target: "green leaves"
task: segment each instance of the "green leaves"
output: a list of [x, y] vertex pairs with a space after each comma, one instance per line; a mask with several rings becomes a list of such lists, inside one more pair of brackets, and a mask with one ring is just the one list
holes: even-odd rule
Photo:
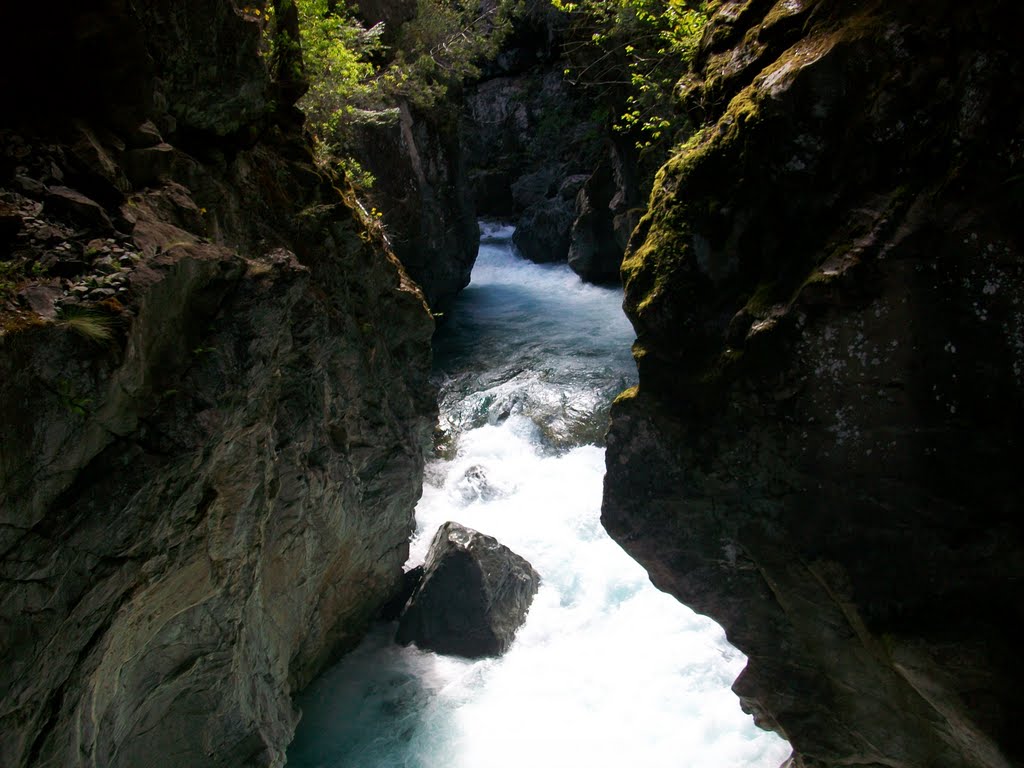
[[614, 130], [635, 136], [637, 148], [646, 149], [674, 137], [683, 120], [677, 111], [672, 90], [693, 59], [706, 21], [706, 3], [687, 0], [582, 0], [573, 3], [551, 0], [554, 7], [570, 15], [577, 44], [566, 47], [573, 64], [566, 72], [579, 85], [601, 90], [602, 97], [622, 104], [623, 108], [613, 125]]
[[[372, 179], [351, 156], [355, 127], [366, 123], [385, 122], [395, 118], [397, 105], [403, 101], [425, 110], [437, 105], [452, 84], [478, 75], [478, 63], [497, 54], [500, 43], [511, 27], [512, 15], [521, 11], [522, 0], [499, 0], [482, 10], [479, 0], [418, 0], [416, 16], [389, 35], [394, 44], [389, 48], [382, 43], [383, 23], [366, 29], [345, 5], [334, 0], [295, 0], [308, 90], [297, 104], [307, 117], [307, 125], [316, 143], [317, 160], [341, 166], [355, 186], [371, 185]], [[272, 56], [275, 47], [288, 44], [287, 36], [276, 34], [274, 25], [267, 26]]]
[[318, 142], [330, 144], [343, 136], [345, 123], [349, 121], [354, 108], [372, 101], [374, 94], [373, 79], [376, 72], [370, 58], [381, 49], [380, 36], [383, 27], [378, 26], [367, 30], [343, 8], [336, 10], [325, 0], [297, 0], [301, 43], [310, 88], [297, 105], [305, 112], [310, 130]]

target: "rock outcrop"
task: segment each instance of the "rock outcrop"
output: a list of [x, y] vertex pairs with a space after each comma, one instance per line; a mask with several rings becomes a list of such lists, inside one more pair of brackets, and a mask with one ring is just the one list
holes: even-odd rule
[[[25, 82], [6, 83], [0, 98], [21, 97], [0, 140], [0, 415], [0, 753], [4, 766], [281, 765], [297, 719], [290, 698], [339, 653], [356, 643], [381, 606], [400, 588], [422, 470], [422, 452], [436, 414], [429, 373], [432, 322], [421, 293], [385, 248], [379, 228], [352, 209], [352, 198], [316, 171], [294, 115], [256, 56], [260, 30], [228, 3], [106, 0], [100, 8], [67, 3], [50, 10], [70, 69], [27, 73]], [[24, 28], [15, 49], [42, 50], [50, 26]]]
[[410, 274], [422, 288], [431, 308], [440, 313], [448, 309], [455, 297], [469, 282], [479, 243], [479, 228], [461, 146], [462, 136], [457, 122], [446, 115], [449, 105], [443, 104], [426, 111], [416, 110], [402, 102], [394, 119], [364, 124], [359, 130], [356, 151], [360, 162], [376, 179], [365, 195], [380, 212], [392, 248]]
[[555, 262], [565, 262], [569, 250], [575, 207], [571, 196], [558, 194], [542, 199], [525, 210], [517, 221], [513, 242], [519, 253], [530, 260], [538, 263]]
[[565, 74], [574, 66], [565, 50], [586, 46], [593, 31], [572, 26], [571, 15], [556, 10], [546, 0], [530, 0], [515, 20], [513, 31], [479, 82], [467, 85], [462, 124], [467, 169], [478, 208], [483, 215], [516, 223], [515, 245], [523, 256], [537, 262], [566, 262], [587, 282], [618, 283], [621, 261], [630, 232], [638, 221], [658, 164], [636, 150], [636, 135], [626, 135], [612, 128], [612, 117], [626, 109], [626, 91], [609, 86], [588, 90], [586, 74], [576, 82]]
[[524, 620], [540, 583], [540, 577], [528, 562], [493, 538], [453, 522], [447, 522], [439, 528], [431, 543], [421, 580], [401, 616], [396, 640], [404, 644], [415, 643], [421, 648], [473, 658], [500, 655], [507, 650]]
[[637, 198], [641, 186], [637, 161], [618, 144], [608, 141], [608, 156], [584, 183], [576, 197], [575, 216], [570, 234], [568, 265], [586, 281], [596, 283], [617, 283], [623, 257], [629, 238], [638, 222], [642, 209]]
[[1024, 272], [1019, 229], [1022, 201], [1020, 8], [1006, 3], [759, 2], [721, 2], [706, 32], [695, 73], [681, 85], [686, 103], [706, 124], [663, 168], [623, 265], [627, 311], [635, 326], [640, 386], [615, 402], [609, 434], [603, 520], [610, 533], [647, 568], [655, 584], [720, 622], [750, 662], [733, 688], [758, 722], [790, 739], [796, 766], [1006, 767], [1024, 762], [1019, 691], [1023, 682], [1014, 640], [1024, 604], [1019, 469], [1024, 461]]
[[[479, 82], [467, 83], [461, 120], [467, 166], [474, 196], [482, 215], [513, 220], [528, 206], [555, 193], [563, 176], [582, 171], [575, 156], [589, 126], [578, 97], [564, 80], [560, 54], [566, 23], [564, 16], [545, 0], [528, 0], [513, 18], [513, 26], [494, 60], [484, 64]], [[529, 187], [526, 197], [512, 188], [524, 184]]]

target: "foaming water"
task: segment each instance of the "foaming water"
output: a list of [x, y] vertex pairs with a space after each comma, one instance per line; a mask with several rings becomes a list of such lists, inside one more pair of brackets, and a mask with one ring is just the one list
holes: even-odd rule
[[510, 242], [512, 228], [486, 229], [470, 286], [461, 294], [452, 316], [435, 341], [436, 365], [444, 379], [441, 396], [441, 424], [456, 437], [486, 423], [495, 424], [515, 413], [524, 415], [540, 427], [540, 438], [545, 446], [561, 448], [600, 441], [607, 424], [609, 402], [636, 377], [630, 350], [634, 332], [621, 309], [621, 292], [584, 283], [565, 265], [537, 265], [514, 255]]
[[511, 649], [502, 658], [470, 661], [394, 645], [395, 624], [380, 625], [357, 650], [319, 679], [298, 701], [304, 714], [287, 764], [309, 768], [623, 768], [775, 768], [790, 754], [786, 742], [753, 726], [729, 688], [746, 659], [726, 642], [721, 628], [653, 588], [644, 571], [607, 536], [599, 522], [604, 456], [599, 444], [611, 398], [636, 376], [629, 353], [633, 332], [620, 310], [621, 292], [582, 284], [566, 266], [538, 266], [515, 257], [510, 244], [511, 228], [484, 226], [474, 277], [437, 340], [436, 359], [442, 382], [442, 424], [450, 433], [449, 451], [428, 464], [409, 565], [421, 563], [435, 529], [451, 519], [494, 536], [530, 561], [542, 576], [542, 586]]

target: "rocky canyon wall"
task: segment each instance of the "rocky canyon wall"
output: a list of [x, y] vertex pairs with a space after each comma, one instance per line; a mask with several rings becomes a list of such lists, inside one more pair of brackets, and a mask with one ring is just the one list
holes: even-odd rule
[[[447, 101], [426, 110], [417, 109], [403, 100], [392, 119], [359, 127], [355, 150], [359, 162], [376, 178], [364, 195], [381, 213], [381, 220], [388, 233], [389, 244], [410, 274], [422, 288], [432, 310], [441, 314], [447, 310], [458, 293], [469, 283], [479, 244], [479, 228], [462, 149], [463, 135], [451, 112], [455, 109]], [[453, 92], [449, 97], [457, 102], [460, 96]]]
[[624, 136], [612, 130], [609, 116], [623, 106], [609, 94], [598, 96], [568, 75], [570, 63], [563, 49], [578, 45], [568, 14], [556, 10], [547, 0], [525, 2], [495, 61], [487, 62], [480, 79], [466, 86], [461, 125], [467, 174], [477, 207], [484, 215], [513, 221], [516, 226], [514, 241], [521, 255], [536, 262], [567, 262], [586, 282], [617, 283], [623, 253], [629, 234], [638, 220], [654, 169], [640, 163], [633, 136]]
[[[394, 97], [394, 107], [366, 115], [353, 126], [351, 153], [362, 169], [373, 177], [373, 182], [361, 193], [387, 230], [389, 245], [423, 291], [431, 310], [441, 317], [457, 295], [468, 284], [480, 242], [476, 205], [465, 161], [464, 136], [457, 119], [462, 97], [461, 82], [452, 76], [439, 88], [445, 95], [416, 104], [415, 92]], [[424, 55], [403, 49], [412, 42], [405, 40], [405, 25], [424, 22], [419, 16], [424, 13], [427, 24], [433, 23], [430, 6], [406, 0], [361, 0], [352, 7], [367, 29], [381, 24], [381, 38], [385, 47], [377, 64], [396, 57]]]
[[703, 128], [660, 170], [648, 212], [632, 237], [623, 267], [626, 309], [635, 326], [639, 386], [615, 402], [608, 442], [603, 521], [614, 537], [645, 566], [657, 585], [720, 622], [750, 662], [733, 687], [758, 722], [791, 740], [795, 766], [1003, 767], [1022, 764], [1020, 664], [1014, 638], [1023, 607], [1020, 469], [1024, 464], [1024, 275], [1019, 222], [1024, 210], [1024, 81], [1019, 49], [1022, 13], [1018, 4], [726, 0], [719, 4], [705, 33], [695, 72], [681, 84], [681, 96]]
[[[374, 180], [361, 194], [381, 215], [395, 253], [423, 290], [432, 309], [443, 315], [459, 291], [468, 284], [478, 245], [477, 216], [512, 221], [516, 224], [515, 244], [523, 256], [537, 262], [566, 261], [585, 281], [617, 284], [625, 244], [642, 211], [657, 163], [641, 162], [634, 137], [612, 131], [610, 116], [621, 111], [623, 94], [597, 96], [565, 75], [570, 65], [563, 46], [578, 45], [579, 30], [570, 30], [569, 15], [555, 9], [548, 0], [527, 0], [511, 14], [509, 27], [496, 35], [501, 44], [475, 60], [471, 73], [453, 74], [443, 82], [443, 98], [416, 98], [414, 92], [397, 99], [395, 108], [363, 114], [353, 127], [352, 155]], [[358, 4], [358, 16], [367, 27], [383, 22], [382, 38], [389, 49], [384, 60], [412, 55], [402, 47], [415, 44], [416, 32], [403, 42], [409, 27], [429, 21], [430, 8], [401, 0], [389, 2], [364, 1]], [[487, 34], [484, 25], [473, 34]]]
[[423, 295], [386, 248], [379, 228], [353, 209], [351, 196], [313, 166], [297, 114], [258, 56], [258, 24], [228, 2], [104, 1], [99, 7], [60, 3], [5, 37], [0, 144], [0, 731], [0, 764], [6, 766], [281, 765], [297, 719], [290, 697], [338, 653], [353, 645], [399, 583], [422, 473], [422, 450], [437, 408], [428, 382], [432, 323]]

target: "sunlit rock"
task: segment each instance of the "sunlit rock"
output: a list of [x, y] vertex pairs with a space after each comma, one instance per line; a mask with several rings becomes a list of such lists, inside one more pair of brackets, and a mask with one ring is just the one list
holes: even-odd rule
[[[0, 766], [281, 766], [298, 717], [292, 697], [337, 656], [356, 644], [401, 583], [427, 442], [437, 412], [429, 374], [433, 322], [422, 297], [336, 175], [315, 167], [295, 114], [258, 53], [262, 31], [227, 3], [104, 0], [87, 4], [57, 3], [17, 30], [0, 52], [0, 70], [19, 74], [0, 83], [0, 251], [0, 606]], [[51, 66], [17, 67], [41, 49], [57, 52]]]

